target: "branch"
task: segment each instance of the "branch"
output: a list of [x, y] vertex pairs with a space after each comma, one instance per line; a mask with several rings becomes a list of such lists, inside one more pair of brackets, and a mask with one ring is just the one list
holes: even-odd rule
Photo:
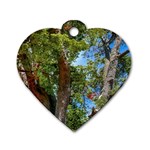
[[130, 52], [128, 51], [130, 50], [126, 50], [126, 51], [119, 55], [118, 57], [119, 59], [123, 57]]
[[112, 35], [110, 39], [108, 39], [110, 40], [106, 42], [102, 39], [104, 38], [101, 38], [102, 42], [102, 44], [103, 45], [99, 46], [99, 48], [112, 43], [116, 38], [117, 35], [116, 34], [112, 32]]
[[34, 72], [32, 71], [28, 71], [20, 69], [17, 70], [20, 72]]
[[110, 44], [115, 40], [117, 35], [116, 34], [112, 32], [112, 35], [109, 41], [104, 44]]

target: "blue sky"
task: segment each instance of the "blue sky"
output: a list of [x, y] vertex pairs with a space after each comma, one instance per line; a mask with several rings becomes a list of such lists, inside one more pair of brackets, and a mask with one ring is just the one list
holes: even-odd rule
[[[122, 53], [126, 51], [127, 49], [128, 51], [128, 47], [124, 41], [123, 40], [123, 44], [120, 45], [119, 53]], [[110, 45], [111, 50], [114, 46], [115, 41], [110, 44]]]
[[[79, 54], [78, 58], [72, 63], [74, 66], [82, 65], [85, 66], [87, 65], [87, 57], [86, 59], [83, 55], [85, 51], [81, 51]], [[122, 53], [126, 51], [127, 49], [128, 51], [128, 47], [124, 41], [123, 44], [121, 44], [119, 51], [119, 53]], [[110, 44], [110, 45], [111, 50], [114, 46], [115, 41]], [[94, 46], [92, 46], [93, 47], [90, 47], [89, 51], [90, 51], [92, 55], [94, 53], [92, 53]]]
[[83, 65], [84, 67], [87, 63], [87, 59], [85, 57], [84, 59], [83, 53], [84, 55], [84, 51], [81, 51], [79, 54], [78, 58], [71, 64], [74, 66]]
[[[84, 57], [84, 55], [85, 51], [81, 51], [79, 54], [78, 58], [71, 64], [75, 66], [81, 65], [84, 66], [88, 65], [87, 64], [87, 58]], [[86, 109], [88, 113], [89, 114], [90, 114], [93, 107], [96, 107], [95, 103], [86, 96], [84, 96], [85, 103]], [[119, 53], [123, 53], [124, 51], [128, 50], [128, 47], [124, 41], [123, 40], [123, 44], [121, 44], [119, 51]], [[96, 50], [94, 46], [93, 46], [91, 47], [90, 47], [89, 51], [90, 53], [88, 54], [91, 54], [90, 59], [93, 60], [94, 60], [93, 51], [94, 51]], [[110, 45], [111, 50], [114, 46], [115, 41], [110, 44]], [[96, 92], [98, 92], [99, 90], [100, 93], [100, 89], [98, 89], [98, 91], [96, 91], [96, 88], [95, 91]]]

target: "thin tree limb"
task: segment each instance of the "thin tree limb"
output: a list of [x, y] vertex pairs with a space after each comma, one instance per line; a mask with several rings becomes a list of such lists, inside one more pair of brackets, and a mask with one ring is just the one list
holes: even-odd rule
[[128, 51], [130, 50], [126, 50], [126, 51], [119, 55], [118, 57], [119, 59], [123, 57], [130, 52]]

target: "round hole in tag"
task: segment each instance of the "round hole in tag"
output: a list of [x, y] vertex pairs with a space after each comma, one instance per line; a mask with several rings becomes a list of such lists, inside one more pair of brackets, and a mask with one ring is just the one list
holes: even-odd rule
[[[85, 32], [86, 32], [87, 28], [86, 28], [85, 24], [78, 20], [70, 20], [65, 23], [63, 25], [61, 30], [62, 34], [66, 34], [71, 38], [73, 38], [77, 40], [82, 40], [83, 37]], [[75, 35], [73, 34], [72, 36], [72, 30], [73, 32], [74, 33], [73, 29], [74, 31], [74, 29], [79, 31], [77, 33], [79, 33]], [[76, 31], [74, 32], [76, 33]]]
[[71, 36], [77, 36], [79, 32], [79, 31], [76, 27], [72, 27], [69, 32]]

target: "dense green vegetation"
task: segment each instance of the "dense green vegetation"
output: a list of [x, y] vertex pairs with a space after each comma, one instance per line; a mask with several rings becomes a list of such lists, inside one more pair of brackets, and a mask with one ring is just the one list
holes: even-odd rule
[[[123, 40], [116, 34], [110, 31], [96, 28], [97, 29], [90, 29], [85, 32], [80, 34], [80, 36], [71, 38], [64, 30], [54, 29], [46, 29], [40, 30], [32, 34], [24, 41], [19, 50], [17, 62], [18, 71], [25, 84], [46, 108], [52, 112], [57, 118], [68, 126], [71, 130], [76, 130], [83, 124], [89, 120], [97, 111], [101, 109], [118, 90], [121, 87], [128, 77], [131, 65], [131, 57], [127, 46]], [[69, 23], [63, 28], [68, 30], [74, 25]]]

